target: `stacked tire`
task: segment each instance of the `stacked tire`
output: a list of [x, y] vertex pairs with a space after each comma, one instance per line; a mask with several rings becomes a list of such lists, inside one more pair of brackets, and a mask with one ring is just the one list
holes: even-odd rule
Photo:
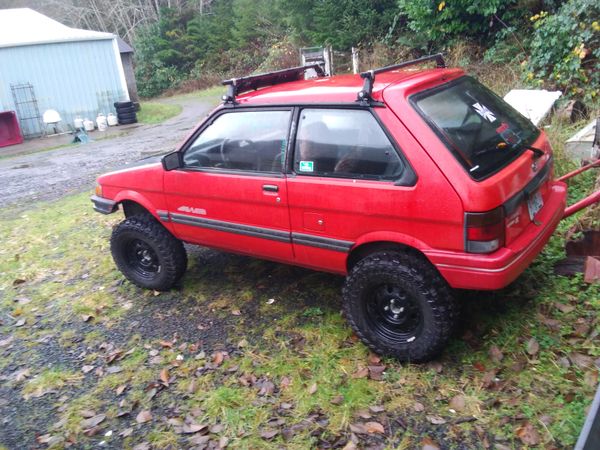
[[118, 123], [121, 125], [137, 123], [137, 118], [136, 113], [137, 109], [134, 103], [130, 101], [124, 101], [122, 102], [115, 102], [114, 106], [117, 112]]

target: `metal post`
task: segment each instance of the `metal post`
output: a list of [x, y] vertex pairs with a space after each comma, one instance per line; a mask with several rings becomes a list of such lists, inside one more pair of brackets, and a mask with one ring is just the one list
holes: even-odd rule
[[323, 56], [325, 68], [325, 72], [327, 76], [332, 76], [331, 57], [330, 47], [328, 46], [323, 48]]
[[575, 446], [575, 450], [592, 450], [597, 449], [600, 442], [600, 385], [599, 385], [585, 422], [577, 442]]
[[354, 47], [353, 46], [351, 50], [352, 52], [352, 63], [353, 73], [355, 74], [359, 73], [359, 60], [358, 49]]

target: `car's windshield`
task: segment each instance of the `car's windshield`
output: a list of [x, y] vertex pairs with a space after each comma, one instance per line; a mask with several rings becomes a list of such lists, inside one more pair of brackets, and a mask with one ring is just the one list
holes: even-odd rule
[[493, 174], [514, 160], [529, 145], [538, 137], [539, 131], [533, 124], [495, 94], [475, 80], [469, 77], [464, 77], [459, 80], [414, 96], [411, 101], [428, 122], [474, 179], [481, 180]]

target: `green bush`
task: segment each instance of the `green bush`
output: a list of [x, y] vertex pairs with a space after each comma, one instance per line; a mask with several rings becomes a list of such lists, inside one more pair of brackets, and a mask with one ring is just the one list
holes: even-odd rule
[[516, 4], [516, 0], [454, 0], [446, 2], [445, 0], [397, 0], [401, 13], [407, 17], [407, 24], [409, 28], [419, 34], [418, 39], [425, 38], [437, 48], [441, 48], [448, 45], [448, 41], [460, 36], [474, 39], [484, 42], [494, 32], [503, 27], [498, 18], [505, 23], [510, 22], [521, 14], [520, 10], [511, 8]]
[[297, 66], [299, 58], [298, 54], [298, 50], [295, 44], [288, 37], [284, 37], [281, 41], [275, 43], [268, 49], [268, 53], [264, 58], [258, 67], [255, 72], [260, 73]]
[[555, 14], [539, 13], [530, 18], [535, 31], [531, 44], [530, 58], [527, 63], [526, 81], [535, 86], [543, 85], [559, 89], [569, 96], [580, 97], [590, 100], [598, 96], [600, 81], [600, 3], [596, 0], [569, 0]]
[[156, 96], [168, 89], [177, 87], [182, 80], [182, 76], [180, 72], [176, 67], [170, 66], [165, 66], [161, 63], [157, 61], [136, 66], [136, 78], [138, 86], [139, 95], [147, 98]]

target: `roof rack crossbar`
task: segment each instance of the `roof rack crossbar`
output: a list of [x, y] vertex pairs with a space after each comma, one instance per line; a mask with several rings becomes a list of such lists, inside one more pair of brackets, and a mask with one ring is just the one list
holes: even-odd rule
[[234, 78], [222, 81], [222, 85], [227, 86], [227, 92], [222, 98], [225, 103], [235, 103], [235, 97], [242, 93], [268, 86], [270, 86], [301, 79], [307, 70], [312, 69], [316, 72], [318, 77], [326, 76], [323, 69], [319, 64], [310, 64], [312, 65], [300, 66], [277, 71], [238, 78]]
[[375, 79], [375, 75], [386, 72], [431, 61], [436, 61], [436, 68], [445, 68], [446, 66], [442, 53], [438, 53], [436, 54], [427, 56], [404, 62], [394, 65], [384, 67], [363, 72], [359, 75], [364, 79], [363, 88], [358, 94], [357, 97], [357, 102], [370, 102], [372, 91]]

